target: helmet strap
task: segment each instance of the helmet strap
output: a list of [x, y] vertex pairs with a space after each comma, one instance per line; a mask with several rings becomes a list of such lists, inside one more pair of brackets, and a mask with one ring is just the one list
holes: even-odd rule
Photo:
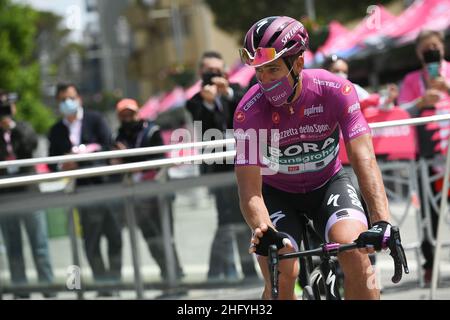
[[297, 86], [299, 81], [299, 77], [300, 75], [295, 76], [293, 73], [291, 74], [293, 66], [289, 60], [288, 58], [283, 58], [283, 60], [288, 68], [288, 70], [291, 70], [290, 73], [293, 80], [294, 81], [293, 86], [294, 89], [292, 94], [288, 97], [287, 102], [287, 103], [291, 103], [294, 97], [295, 97], [296, 89]]

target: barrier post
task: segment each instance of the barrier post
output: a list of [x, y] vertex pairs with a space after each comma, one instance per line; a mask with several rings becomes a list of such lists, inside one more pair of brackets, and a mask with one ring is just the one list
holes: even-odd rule
[[[433, 265], [430, 296], [430, 299], [435, 299], [436, 295], [437, 285], [439, 273], [439, 261], [440, 261], [442, 245], [444, 233], [444, 224], [445, 218], [448, 213], [448, 196], [450, 172], [450, 144], [447, 144], [447, 151], [445, 171], [444, 178], [441, 201], [437, 233]], [[450, 136], [448, 142], [450, 143]]]
[[[75, 207], [68, 207], [68, 229], [70, 241], [72, 256], [73, 265], [78, 266], [81, 270], [81, 263], [80, 254], [78, 246], [76, 231], [75, 214]], [[74, 193], [76, 186], [76, 180], [71, 180], [66, 186], [64, 192], [67, 193]], [[79, 300], [83, 300], [84, 296], [83, 287], [81, 289], [76, 291], [78, 301]], [[80, 272], [80, 281], [82, 284], [82, 272]]]
[[[169, 201], [171, 201], [167, 195], [161, 195], [158, 197], [159, 209], [160, 219], [162, 231], [162, 238], [164, 250], [164, 258], [166, 262], [167, 282], [168, 286], [168, 290], [166, 294], [171, 294], [176, 287], [178, 279], [177, 278], [177, 273], [175, 259], [174, 244], [174, 235], [172, 234], [171, 221], [173, 217], [170, 215], [172, 214]], [[167, 171], [165, 171], [160, 180], [162, 182], [167, 181]]]
[[[421, 270], [422, 268], [421, 250], [420, 249], [422, 240], [424, 239], [424, 233], [422, 228], [421, 211], [421, 206], [423, 205], [420, 200], [419, 191], [419, 182], [418, 178], [417, 173], [420, 168], [420, 162], [418, 164], [411, 160], [410, 164], [410, 168], [409, 172], [410, 176], [409, 184], [410, 196], [411, 200], [410, 201], [415, 212], [416, 224], [417, 231], [418, 241], [414, 248], [417, 264], [417, 269], [419, 284], [420, 288], [424, 286], [424, 281]], [[418, 201], [418, 206], [416, 205]]]
[[[136, 230], [136, 220], [134, 207], [133, 203], [133, 199], [130, 195], [125, 198], [125, 211], [126, 219], [129, 230], [130, 241], [134, 273], [135, 287], [137, 299], [141, 300], [144, 299], [144, 286], [141, 272], [140, 267], [140, 257], [138, 247], [137, 235]], [[133, 183], [132, 179], [131, 174], [126, 174], [124, 178], [127, 185], [131, 187]]]

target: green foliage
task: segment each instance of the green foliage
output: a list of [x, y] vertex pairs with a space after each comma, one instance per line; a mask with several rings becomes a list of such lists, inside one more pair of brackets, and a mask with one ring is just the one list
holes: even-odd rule
[[40, 90], [39, 65], [34, 61], [33, 53], [35, 48], [36, 24], [39, 16], [37, 12], [29, 7], [12, 3], [10, 0], [0, 0], [0, 88], [13, 92], [18, 92], [20, 100], [17, 104], [17, 118], [22, 120], [29, 121], [34, 127], [37, 132], [42, 133], [46, 132], [53, 122], [54, 116], [48, 107], [43, 105], [41, 101]]
[[[237, 35], [242, 39], [246, 32], [254, 23], [263, 18], [268, 16], [285, 15], [295, 18], [304, 22], [307, 16], [305, 6], [306, 0], [285, 0], [281, 1], [267, 0], [247, 1], [249, 0], [204, 0], [211, 9], [214, 14], [217, 26], [226, 31]], [[326, 40], [328, 32], [326, 25], [332, 20], [336, 20], [344, 23], [354, 19], [363, 18], [367, 13], [367, 7], [374, 4], [374, 0], [341, 0], [337, 2], [333, 0], [314, 0], [315, 5], [316, 19], [314, 27], [310, 27], [305, 23], [311, 38], [311, 46], [313, 50]], [[380, 0], [375, 3], [384, 4], [391, 2], [393, 0]]]

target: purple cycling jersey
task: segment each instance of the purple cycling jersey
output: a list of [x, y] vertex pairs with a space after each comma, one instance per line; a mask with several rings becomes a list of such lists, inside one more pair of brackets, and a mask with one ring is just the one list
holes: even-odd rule
[[370, 129], [361, 112], [358, 98], [354, 87], [349, 81], [334, 75], [325, 70], [319, 69], [302, 70], [301, 77], [302, 87], [300, 97], [289, 106], [275, 107], [267, 101], [258, 83], [248, 91], [239, 104], [234, 115], [234, 133], [237, 144], [235, 166], [242, 166], [256, 165], [264, 168], [263, 182], [273, 187], [287, 192], [298, 193], [306, 193], [322, 186], [341, 169], [342, 165], [338, 157], [340, 130], [345, 142], [365, 134], [370, 134]]

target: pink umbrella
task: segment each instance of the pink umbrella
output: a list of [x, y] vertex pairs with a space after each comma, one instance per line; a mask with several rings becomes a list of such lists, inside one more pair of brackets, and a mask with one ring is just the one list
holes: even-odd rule
[[185, 90], [185, 97], [187, 100], [191, 99], [194, 95], [200, 91], [201, 87], [201, 80], [198, 80], [195, 84]]
[[185, 96], [184, 91], [181, 87], [176, 87], [171, 91], [161, 98], [155, 97], [151, 97], [145, 104], [141, 109], [139, 113], [139, 117], [145, 119], [155, 119], [159, 114], [168, 110], [174, 107], [178, 107], [184, 105], [185, 100]]
[[[428, 18], [437, 15], [441, 15], [433, 9], [440, 3], [447, 2], [449, 0], [417, 0], [405, 10], [404, 10], [402, 14], [382, 25], [381, 29], [370, 37], [367, 42], [370, 42], [375, 44], [381, 42], [383, 38], [397, 38], [414, 31], [416, 35], [426, 22]], [[448, 11], [444, 11], [444, 14], [448, 15]]]
[[[381, 27], [390, 21], [396, 18], [382, 6], [379, 5], [373, 8], [377, 10], [372, 10], [371, 14], [367, 16], [352, 30], [346, 33], [344, 32], [332, 38], [326, 48], [322, 48], [324, 51], [319, 51], [316, 55], [316, 61], [321, 61], [325, 55], [330, 55], [334, 53], [338, 54], [343, 51], [349, 50], [361, 43], [368, 37], [377, 33]], [[339, 32], [339, 27], [334, 26], [335, 31]]]
[[410, 42], [415, 40], [421, 30], [443, 30], [447, 29], [450, 25], [450, 19], [449, 15], [450, 9], [450, 0], [435, 0], [431, 1], [425, 1], [424, 5], [428, 6], [424, 11], [428, 12], [427, 16], [422, 16], [421, 19], [418, 19], [411, 30], [401, 37], [398, 43], [405, 43]]
[[389, 37], [398, 37], [414, 29], [418, 24], [422, 24], [423, 19], [429, 15], [431, 8], [435, 5], [438, 0], [420, 0], [416, 1], [409, 7], [399, 16], [384, 28], [381, 31], [382, 34]]
[[358, 24], [356, 28], [352, 30], [349, 34], [341, 36], [336, 42], [335, 48], [333, 48], [335, 52], [341, 50], [349, 49], [361, 42], [368, 37], [378, 33], [380, 29], [391, 21], [395, 19], [395, 16], [394, 16], [382, 6], [378, 4], [377, 10], [373, 10], [371, 15], [366, 17]]
[[185, 96], [183, 88], [179, 87], [177, 87], [167, 94], [160, 100], [159, 111], [160, 113], [166, 111], [171, 108], [174, 107], [182, 106], [184, 104], [185, 100]]
[[317, 51], [323, 53], [321, 54], [327, 55], [335, 51], [334, 48], [339, 41], [339, 39], [341, 39], [345, 38], [345, 35], [349, 34], [350, 31], [337, 21], [331, 21], [329, 25], [329, 35], [326, 41], [325, 42]]
[[243, 65], [242, 67], [229, 77], [229, 82], [232, 83], [237, 83], [241, 86], [243, 87], [247, 87], [255, 74], [255, 71], [253, 67], [248, 67], [250, 66]]
[[143, 106], [139, 111], [139, 118], [144, 119], [149, 119], [153, 120], [157, 117], [160, 100], [158, 97], [151, 97]]

